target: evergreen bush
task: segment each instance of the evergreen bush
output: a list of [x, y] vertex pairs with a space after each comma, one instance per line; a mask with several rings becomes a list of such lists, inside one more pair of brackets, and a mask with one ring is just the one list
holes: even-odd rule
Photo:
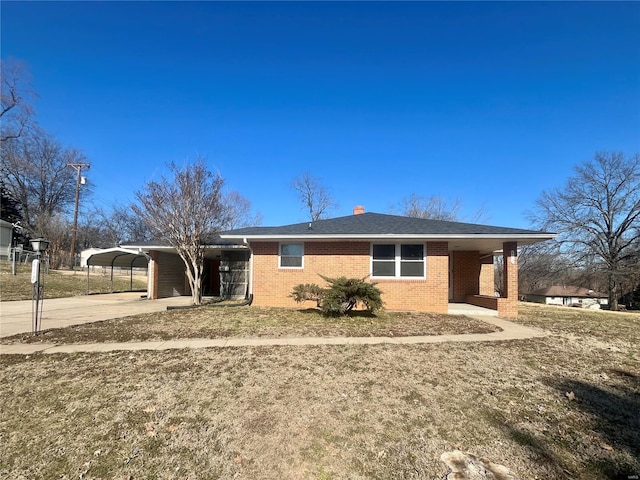
[[315, 301], [317, 305], [325, 315], [347, 315], [359, 304], [364, 305], [367, 311], [374, 313], [383, 308], [383, 302], [381, 298], [381, 292], [374, 283], [365, 282], [366, 277], [362, 279], [345, 277], [331, 278], [320, 275], [329, 285], [326, 289], [314, 284], [300, 284], [295, 286], [290, 296], [298, 303], [306, 301]]

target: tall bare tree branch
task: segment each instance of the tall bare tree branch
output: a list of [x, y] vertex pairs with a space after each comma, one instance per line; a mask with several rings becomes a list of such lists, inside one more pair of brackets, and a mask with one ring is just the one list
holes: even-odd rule
[[607, 276], [609, 303], [612, 309], [616, 309], [621, 292], [621, 285], [637, 266], [633, 259], [637, 259], [637, 249], [640, 242], [640, 155], [625, 157], [622, 153], [597, 152], [593, 160], [576, 167], [573, 175], [562, 189], [543, 192], [538, 200], [536, 209], [530, 216], [534, 223], [544, 229], [557, 231], [560, 235], [558, 240], [562, 246], [563, 253], [578, 263], [588, 261], [595, 257], [600, 263]]
[[0, 60], [0, 98], [0, 139], [1, 143], [20, 137], [33, 119], [34, 111], [33, 102], [37, 96], [31, 85], [31, 78], [26, 64], [14, 59]]
[[477, 210], [471, 218], [467, 219], [462, 216], [460, 212], [462, 205], [461, 199], [457, 197], [453, 199], [448, 199], [442, 196], [434, 195], [427, 197], [422, 196], [412, 193], [401, 201], [399, 207], [392, 207], [391, 211], [399, 209], [402, 215], [410, 217], [446, 221], [460, 221], [481, 222], [486, 215], [482, 207]]
[[305, 172], [292, 181], [291, 187], [296, 193], [304, 209], [308, 211], [310, 219], [313, 222], [327, 217], [329, 211], [337, 206], [328, 190], [322, 184], [320, 180], [309, 173]]

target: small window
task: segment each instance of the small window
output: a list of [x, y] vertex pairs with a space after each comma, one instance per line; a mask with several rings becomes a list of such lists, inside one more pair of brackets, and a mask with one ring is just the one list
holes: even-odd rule
[[299, 243], [289, 243], [285, 244], [280, 244], [279, 263], [280, 268], [303, 268], [303, 244]]
[[425, 278], [425, 255], [424, 244], [372, 244], [372, 260], [371, 267], [372, 277], [414, 277]]

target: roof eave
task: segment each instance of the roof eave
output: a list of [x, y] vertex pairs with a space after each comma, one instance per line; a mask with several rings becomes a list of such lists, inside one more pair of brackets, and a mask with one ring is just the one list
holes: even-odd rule
[[[168, 250], [172, 251], [177, 249], [175, 247], [167, 245], [125, 245], [127, 246], [122, 248], [133, 249], [137, 249], [143, 251], [164, 251]], [[222, 245], [214, 244], [212, 245], [201, 245], [206, 249], [232, 249], [245, 248], [241, 245], [233, 244], [226, 244]]]
[[442, 241], [466, 239], [482, 240], [480, 239], [490, 240], [519, 241], [540, 241], [554, 239], [558, 234], [543, 233], [538, 234], [273, 234], [251, 235], [221, 235], [221, 238], [231, 240], [239, 240], [245, 242], [248, 240], [259, 241], [292, 240], [380, 240], [397, 239], [430, 240]]

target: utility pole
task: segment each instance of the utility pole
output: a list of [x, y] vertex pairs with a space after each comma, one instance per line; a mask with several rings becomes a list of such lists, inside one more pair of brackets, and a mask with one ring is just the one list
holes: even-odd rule
[[77, 172], [76, 190], [75, 199], [75, 205], [73, 227], [72, 231], [71, 250], [72, 269], [75, 270], [75, 248], [77, 233], [77, 225], [79, 202], [80, 185], [85, 182], [81, 174], [83, 168], [91, 168], [89, 163], [78, 162], [80, 163], [68, 163], [67, 166], [74, 168]]

